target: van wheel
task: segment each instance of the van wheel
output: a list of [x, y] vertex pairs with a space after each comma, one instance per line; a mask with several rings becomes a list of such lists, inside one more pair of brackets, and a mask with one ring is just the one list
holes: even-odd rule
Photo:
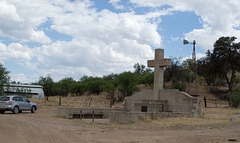
[[0, 114], [4, 114], [5, 112], [6, 111], [2, 110], [1, 109]]
[[31, 111], [31, 113], [34, 113], [36, 111], [36, 107], [34, 106], [32, 106]]
[[15, 106], [13, 110], [13, 114], [18, 114], [19, 112], [19, 107], [17, 106]]

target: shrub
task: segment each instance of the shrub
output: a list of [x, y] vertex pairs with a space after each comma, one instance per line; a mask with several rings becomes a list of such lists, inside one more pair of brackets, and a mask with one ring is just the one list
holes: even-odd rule
[[231, 107], [238, 108], [240, 104], [240, 90], [236, 90], [238, 91], [230, 92], [229, 91], [228, 96], [231, 103]]
[[181, 91], [186, 91], [186, 87], [185, 84], [183, 84], [175, 78], [172, 78], [171, 82], [172, 80], [172, 89], [179, 89]]
[[117, 77], [119, 85], [118, 90], [123, 96], [124, 99], [127, 96], [131, 96], [134, 92], [139, 91], [139, 88], [137, 86], [137, 79], [135, 75], [136, 74], [134, 74], [130, 72], [126, 72], [122, 73]]

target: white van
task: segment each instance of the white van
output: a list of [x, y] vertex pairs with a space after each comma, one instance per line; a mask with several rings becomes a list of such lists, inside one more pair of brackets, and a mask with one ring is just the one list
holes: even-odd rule
[[40, 85], [34, 85], [18, 84], [4, 84], [4, 93], [2, 94], [7, 95], [20, 95], [32, 98], [40, 98], [44, 99], [44, 94], [43, 87]]

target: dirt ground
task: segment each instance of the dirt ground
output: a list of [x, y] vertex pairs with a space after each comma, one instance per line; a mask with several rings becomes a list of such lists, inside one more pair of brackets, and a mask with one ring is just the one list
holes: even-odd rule
[[[12, 142], [25, 143], [31, 142], [38, 143], [114, 143], [219, 143], [240, 142], [240, 109], [220, 108], [203, 108], [203, 116], [200, 118], [172, 118], [153, 120], [148, 119], [142, 122], [138, 122], [131, 124], [124, 125], [126, 124], [109, 123], [107, 119], [95, 119], [95, 122], [86, 119], [81, 121], [78, 119], [70, 119], [58, 118], [56, 115], [56, 110], [58, 106], [57, 98], [50, 98], [49, 101], [43, 100], [32, 100], [38, 103], [39, 109], [33, 114], [29, 112], [24, 112], [20, 114], [12, 114], [11, 112], [7, 112], [4, 114], [0, 114], [0, 143], [14, 143]], [[88, 102], [86, 97], [71, 97], [62, 99], [62, 106], [75, 105], [75, 104], [80, 105], [77, 101], [82, 101], [81, 105], [85, 106], [84, 102]], [[98, 96], [93, 96], [92, 103], [97, 102], [105, 101], [104, 97]], [[107, 101], [105, 106], [108, 106]]]

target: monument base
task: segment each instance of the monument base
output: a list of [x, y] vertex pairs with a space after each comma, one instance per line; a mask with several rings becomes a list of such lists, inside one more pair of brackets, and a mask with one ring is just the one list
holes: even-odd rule
[[157, 113], [139, 112], [135, 112], [117, 111], [113, 111], [110, 113], [109, 122], [114, 123], [120, 123], [124, 124], [133, 123], [139, 121], [143, 121], [147, 119], [155, 120], [161, 118], [168, 118], [185, 117], [193, 117], [193, 114], [192, 114], [188, 112], [163, 112]]
[[154, 90], [148, 89], [150, 90], [143, 90], [125, 99], [124, 108], [120, 111], [112, 111], [110, 114], [110, 122], [129, 123], [139, 120], [143, 120], [147, 118], [153, 119], [157, 118], [174, 117], [200, 117], [201, 115], [201, 102], [200, 98], [190, 96], [190, 95], [184, 92], [180, 92], [179, 90], [175, 89], [165, 89], [159, 90], [159, 94], [156, 100], [154, 96], [153, 95]]

